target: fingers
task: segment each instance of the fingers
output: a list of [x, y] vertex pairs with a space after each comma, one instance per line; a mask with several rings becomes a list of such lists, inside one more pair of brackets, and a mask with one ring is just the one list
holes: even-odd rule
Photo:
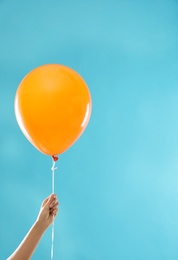
[[58, 211], [58, 207], [59, 203], [58, 203], [56, 195], [54, 195], [54, 197], [53, 195], [51, 200], [49, 200], [48, 205], [50, 210], [50, 214], [56, 216], [56, 215]]
[[55, 208], [50, 209], [50, 214], [54, 216], [56, 216], [58, 212], [58, 208], [57, 207], [53, 207]]
[[52, 214], [55, 218], [58, 212], [58, 208], [56, 208], [52, 213]]
[[55, 197], [49, 202], [48, 206], [49, 204], [49, 208], [53, 208], [57, 203], [57, 198]]
[[50, 210], [51, 212], [57, 208], [58, 208], [59, 203], [57, 201], [51, 208], [50, 206]]
[[50, 206], [50, 214], [56, 216], [58, 211], [58, 207], [59, 203], [57, 202], [55, 202], [51, 208]]
[[56, 216], [58, 212], [58, 207], [59, 203], [58, 203], [56, 194], [52, 194], [49, 196], [43, 201], [42, 206], [44, 206], [44, 207], [49, 209], [49, 214], [52, 216], [56, 217]]
[[50, 207], [54, 202], [56, 200], [57, 202], [57, 198], [55, 194], [52, 194], [48, 197], [47, 197], [43, 203], [45, 203], [42, 205]]

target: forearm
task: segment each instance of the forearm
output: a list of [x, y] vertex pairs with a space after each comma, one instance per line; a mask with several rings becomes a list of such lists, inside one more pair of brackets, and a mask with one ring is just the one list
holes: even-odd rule
[[38, 223], [38, 221], [34, 223], [34, 224], [28, 233], [19, 246], [15, 251], [7, 260], [29, 260], [31, 257], [40, 240], [42, 236], [45, 231], [45, 228]]
[[57, 214], [58, 208], [58, 204], [57, 199], [55, 194], [51, 194], [50, 196], [43, 201], [37, 220], [32, 227], [28, 233], [19, 246], [14, 252], [7, 260], [29, 260], [34, 252], [43, 234], [47, 228], [51, 225], [54, 220], [54, 218]]

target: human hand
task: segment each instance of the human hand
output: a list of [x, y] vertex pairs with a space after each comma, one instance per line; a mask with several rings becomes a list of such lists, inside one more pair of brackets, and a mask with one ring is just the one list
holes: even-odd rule
[[57, 200], [57, 196], [55, 194], [51, 194], [50, 196], [45, 199], [42, 203], [40, 211], [37, 218], [37, 222], [44, 230], [48, 228], [52, 223], [57, 215], [58, 210], [58, 206], [59, 204]]

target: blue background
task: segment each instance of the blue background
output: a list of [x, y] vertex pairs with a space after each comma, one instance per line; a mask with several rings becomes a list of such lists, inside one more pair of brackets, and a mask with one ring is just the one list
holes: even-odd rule
[[[54, 253], [55, 259], [68, 260], [178, 260], [178, 0], [86, 0], [44, 1], [0, 0], [0, 202], [1, 206], [0, 223], [0, 259], [6, 259], [18, 245], [35, 220], [42, 200], [51, 193], [51, 158], [40, 153], [28, 142], [19, 129], [14, 114], [14, 99], [16, 90], [21, 80], [30, 71], [41, 64], [54, 63], [63, 64], [76, 70], [86, 81], [91, 92], [93, 103], [92, 117], [86, 130], [79, 140], [68, 151], [61, 155], [57, 164], [58, 168], [55, 174], [55, 191], [58, 195], [61, 204], [59, 213], [55, 223], [55, 238]], [[49, 229], [42, 239], [32, 259], [50, 259], [51, 237], [51, 229]]]

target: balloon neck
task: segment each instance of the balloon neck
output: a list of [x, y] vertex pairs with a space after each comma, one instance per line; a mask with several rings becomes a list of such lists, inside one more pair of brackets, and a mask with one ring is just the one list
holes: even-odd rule
[[58, 159], [59, 158], [55, 155], [52, 156], [54, 162], [56, 162]]

